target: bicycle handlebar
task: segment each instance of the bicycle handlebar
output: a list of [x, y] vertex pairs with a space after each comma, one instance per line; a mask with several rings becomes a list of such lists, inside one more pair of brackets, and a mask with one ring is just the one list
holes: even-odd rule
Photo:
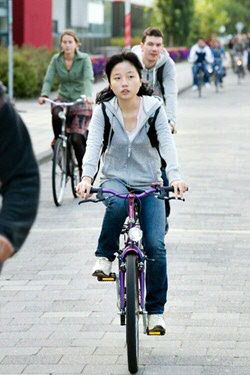
[[79, 97], [75, 102], [59, 102], [59, 101], [57, 102], [51, 99], [47, 98], [44, 97], [44, 101], [54, 105], [57, 106], [65, 107], [69, 107], [79, 103], [82, 103], [86, 101], [86, 95], [81, 95], [80, 99]]
[[[99, 187], [99, 188], [92, 187], [90, 191], [91, 194], [98, 194], [99, 196], [98, 198], [94, 199], [89, 199], [83, 200], [78, 203], [79, 204], [87, 202], [91, 202], [96, 203], [105, 200], [106, 198], [100, 196], [104, 193], [107, 193], [120, 198], [123, 199], [129, 199], [129, 196], [133, 195], [134, 197], [135, 198], [140, 199], [145, 197], [149, 195], [158, 193], [158, 194], [154, 196], [158, 199], [166, 200], [175, 199], [175, 197], [169, 197], [166, 195], [170, 192], [174, 192], [174, 187], [170, 186], [157, 186], [146, 190], [142, 190], [136, 189], [136, 192], [120, 193], [114, 190]], [[185, 199], [179, 197], [178, 200], [186, 201], [185, 200]]]

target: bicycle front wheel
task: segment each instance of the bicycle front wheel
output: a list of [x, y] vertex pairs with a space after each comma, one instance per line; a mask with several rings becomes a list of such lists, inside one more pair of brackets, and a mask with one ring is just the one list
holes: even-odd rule
[[77, 160], [76, 159], [75, 153], [71, 144], [70, 156], [69, 169], [69, 170], [71, 181], [71, 187], [72, 193], [74, 198], [77, 198], [78, 196], [76, 192], [75, 188], [80, 181], [80, 174]]
[[139, 312], [138, 279], [137, 274], [136, 255], [132, 254], [128, 254], [126, 260], [126, 335], [127, 349], [128, 367], [129, 371], [133, 374], [138, 371], [139, 351]]
[[52, 186], [53, 196], [54, 202], [56, 206], [60, 206], [62, 203], [63, 198], [66, 186], [67, 178], [67, 158], [66, 154], [67, 152], [67, 148], [63, 146], [63, 142], [61, 138], [58, 138], [55, 145], [54, 152], [52, 170]]

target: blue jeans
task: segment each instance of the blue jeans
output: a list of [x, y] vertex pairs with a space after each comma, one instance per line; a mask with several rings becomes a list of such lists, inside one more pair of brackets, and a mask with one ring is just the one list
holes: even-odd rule
[[213, 72], [216, 66], [218, 66], [218, 68], [219, 82], [222, 83], [223, 81], [223, 77], [224, 71], [222, 63], [222, 59], [215, 59], [215, 60], [212, 66], [213, 68]]
[[192, 68], [193, 74], [193, 85], [199, 86], [198, 85], [198, 75], [199, 69], [202, 69], [204, 73], [204, 83], [208, 83], [209, 81], [209, 74], [207, 68], [207, 66], [205, 62], [204, 62], [202, 63], [201, 64], [201, 68], [198, 63], [194, 63]]
[[[167, 263], [166, 250], [164, 241], [165, 229], [165, 212], [164, 201], [156, 199], [154, 196], [147, 196], [141, 200], [140, 224], [143, 232], [143, 240], [145, 253], [148, 259], [146, 266], [146, 309], [149, 314], [163, 314], [167, 297], [168, 282], [167, 277]], [[114, 253], [118, 251], [119, 247], [119, 238], [123, 224], [128, 214], [128, 201], [112, 196], [105, 201], [106, 208], [101, 231], [98, 242], [98, 246], [95, 255], [98, 257], [106, 257], [112, 262], [115, 258]], [[102, 187], [113, 189], [121, 193], [126, 193], [129, 191], [125, 184], [118, 180], [107, 180], [102, 185]]]

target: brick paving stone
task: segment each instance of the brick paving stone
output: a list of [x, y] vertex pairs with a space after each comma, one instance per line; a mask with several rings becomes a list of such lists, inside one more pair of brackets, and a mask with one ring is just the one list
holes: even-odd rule
[[[250, 239], [250, 197], [248, 191], [250, 177], [247, 167], [249, 163], [249, 98], [250, 76], [246, 77], [240, 88], [236, 82], [236, 78], [229, 70], [226, 78], [224, 91], [217, 94], [213, 90], [203, 92], [203, 97], [199, 99], [196, 94], [188, 90], [179, 95], [178, 132], [175, 137], [182, 171], [190, 186], [185, 203], [172, 201], [172, 212], [169, 220], [170, 228], [166, 241], [168, 254], [169, 288], [168, 302], [165, 314], [167, 329], [165, 337], [149, 337], [140, 333], [140, 362], [139, 375], [250, 375], [250, 276], [249, 245]], [[0, 375], [9, 374], [50, 375], [79, 374], [128, 375], [126, 353], [125, 328], [119, 325], [115, 299], [116, 294], [115, 285], [111, 283], [99, 283], [90, 275], [94, 261], [94, 252], [104, 210], [102, 205], [86, 205], [79, 207], [68, 188], [62, 207], [56, 208], [52, 202], [51, 181], [51, 161], [40, 165], [42, 186], [41, 199], [37, 220], [22, 250], [4, 266], [0, 281]], [[51, 137], [48, 108], [36, 105], [33, 101], [17, 101], [17, 107], [26, 110], [22, 115], [30, 129], [36, 155], [42, 161], [44, 154], [48, 154]], [[182, 65], [189, 79], [190, 66]]]

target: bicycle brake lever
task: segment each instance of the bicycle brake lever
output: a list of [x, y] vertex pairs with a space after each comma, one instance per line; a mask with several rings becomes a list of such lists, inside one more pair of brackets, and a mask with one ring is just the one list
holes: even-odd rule
[[99, 199], [92, 199], [82, 200], [78, 202], [78, 206], [79, 205], [83, 203], [89, 203], [87, 202], [97, 203], [101, 201], [104, 201], [105, 199], [106, 198], [103, 198]]
[[[159, 195], [161, 196], [156, 196], [157, 198], [158, 199], [170, 201], [168, 200], [174, 200], [176, 199], [175, 196], [168, 197], [164, 196]], [[182, 198], [178, 197], [177, 199], [183, 201], [184, 203], [185, 199], [186, 198]]]
[[[167, 200], [175, 200], [176, 198], [174, 196], [172, 197], [167, 198]], [[180, 200], [184, 202], [185, 200], [185, 198], [178, 197], [177, 200]]]

